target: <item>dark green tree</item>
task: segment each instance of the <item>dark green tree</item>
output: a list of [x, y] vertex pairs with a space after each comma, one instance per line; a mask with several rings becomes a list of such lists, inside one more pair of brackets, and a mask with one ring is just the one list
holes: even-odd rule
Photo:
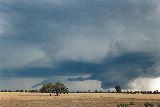
[[55, 95], [57, 96], [62, 93], [65, 93], [63, 94], [68, 93], [68, 88], [62, 83], [58, 82], [52, 85], [54, 86], [51, 88], [53, 88], [52, 91], [57, 94]]
[[56, 96], [59, 96], [59, 94], [64, 93], [64, 94], [69, 92], [67, 87], [62, 83], [58, 82], [54, 83], [48, 83], [44, 84], [40, 90], [41, 93], [56, 93]]
[[119, 93], [121, 92], [121, 87], [119, 86], [115, 86], [116, 91]]
[[52, 93], [53, 87], [52, 89], [53, 85], [52, 83], [45, 83], [45, 85], [44, 83], [42, 87], [39, 91], [42, 93]]

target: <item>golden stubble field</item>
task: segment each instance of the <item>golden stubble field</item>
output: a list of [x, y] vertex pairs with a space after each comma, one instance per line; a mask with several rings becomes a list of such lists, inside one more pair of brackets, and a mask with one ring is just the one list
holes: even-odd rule
[[160, 95], [158, 94], [135, 94], [109, 93], [75, 93], [63, 94], [60, 96], [49, 96], [49, 94], [39, 93], [0, 93], [0, 107], [116, 107], [116, 105], [120, 103], [127, 104], [131, 102], [135, 102], [133, 103], [136, 104], [129, 107], [144, 107], [144, 102], [150, 102], [154, 103], [155, 106], [153, 107], [158, 107], [157, 104], [160, 103]]

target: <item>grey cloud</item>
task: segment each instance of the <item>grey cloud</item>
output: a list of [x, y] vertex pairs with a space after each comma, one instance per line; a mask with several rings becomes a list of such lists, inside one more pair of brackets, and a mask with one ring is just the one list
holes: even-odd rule
[[[128, 78], [125, 80], [120, 81], [127, 84], [127, 80], [133, 80], [133, 79], [143, 75], [144, 71], [149, 75], [155, 76], [154, 73], [150, 74], [151, 71], [159, 73], [157, 69], [159, 66], [159, 40], [159, 33], [160, 21], [158, 20], [159, 6], [157, 0], [148, 1], [142, 0], [134, 0], [130, 1], [122, 0], [100, 0], [102, 1], [94, 0], [83, 0], [75, 1], [71, 0], [67, 1], [61, 0], [55, 0], [39, 1], [35, 0], [31, 1], [21, 0], [2, 0], [0, 3], [0, 39], [2, 42], [0, 48], [0, 67], [2, 72], [12, 69], [12, 71], [18, 71], [23, 68], [22, 72], [26, 73], [26, 76], [31, 75], [41, 75], [45, 74], [53, 75], [58, 73], [56, 72], [63, 72], [67, 74], [72, 74], [76, 75], [74, 65], [82, 61], [84, 65], [81, 72], [91, 73], [92, 75], [90, 79], [102, 81], [102, 88], [108, 88], [112, 85], [114, 81], [118, 81], [124, 78]], [[127, 63], [123, 62], [114, 62], [113, 58], [128, 58]], [[33, 73], [42, 68], [44, 70], [41, 74]], [[113, 76], [119, 72], [119, 77]], [[28, 73], [28, 69], [32, 69], [32, 72]], [[144, 56], [138, 55], [144, 52]], [[106, 62], [103, 60], [110, 60], [111, 62]], [[21, 75], [16, 72], [12, 72], [17, 75]], [[131, 64], [130, 60], [135, 60]], [[69, 67], [65, 66], [67, 62]], [[132, 74], [129, 70], [133, 70]], [[127, 56], [128, 52], [130, 56]], [[51, 73], [47, 72], [51, 71]]]

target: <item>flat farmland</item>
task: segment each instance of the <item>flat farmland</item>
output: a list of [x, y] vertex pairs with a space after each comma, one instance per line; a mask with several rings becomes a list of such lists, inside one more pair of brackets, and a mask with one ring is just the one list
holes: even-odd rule
[[129, 105], [129, 107], [144, 107], [144, 103], [147, 102], [152, 102], [154, 105], [154, 107], [158, 107], [158, 104], [160, 104], [160, 94], [132, 94], [114, 93], [75, 93], [63, 94], [60, 96], [53, 96], [55, 95], [49, 96], [49, 94], [39, 93], [2, 93], [4, 92], [0, 93], [0, 107], [117, 107], [117, 104], [128, 104], [133, 101], [134, 105]]

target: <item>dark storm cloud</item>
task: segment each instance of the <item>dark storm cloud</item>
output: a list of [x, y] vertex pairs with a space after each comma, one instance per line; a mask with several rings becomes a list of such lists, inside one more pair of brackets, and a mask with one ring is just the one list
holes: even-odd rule
[[[129, 88], [125, 85], [129, 82], [138, 77], [143, 77], [158, 76], [153, 73], [147, 71], [148, 68], [152, 67], [153, 64], [154, 66], [154, 61], [151, 56], [144, 53], [126, 53], [128, 54], [124, 54], [118, 57], [112, 58], [105, 58], [104, 61], [99, 64], [85, 63], [81, 62], [67, 61], [60, 64], [59, 63], [59, 67], [54, 68], [50, 69], [46, 68], [42, 68], [22, 69], [14, 71], [14, 75], [9, 75], [13, 73], [5, 71], [2, 73], [1, 71], [1, 77], [2, 75], [7, 77], [11, 76], [12, 77], [27, 77], [41, 78], [43, 77], [48, 78], [54, 76], [70, 76], [86, 74], [91, 74], [91, 76], [86, 78], [81, 77], [75, 78], [68, 78], [68, 81], [75, 81], [94, 80], [98, 80], [102, 81], [102, 88], [106, 89], [107, 88], [113, 87], [118, 84], [122, 85], [124, 89], [125, 88]], [[43, 82], [47, 82], [52, 81], [54, 80], [46, 80]]]
[[[122, 88], [128, 88], [127, 83], [138, 77], [157, 76], [153, 73], [149, 73], [147, 70], [147, 68], [150, 68], [154, 63], [152, 56], [147, 55], [144, 53], [127, 53], [115, 58], [107, 58], [100, 64], [95, 66], [94, 64], [92, 67], [93, 71], [92, 69], [89, 73], [93, 74], [88, 78], [70, 78], [67, 80], [72, 81], [80, 81], [88, 79], [98, 80], [102, 81], [102, 88], [106, 89], [112, 87], [116, 86], [114, 85], [120, 85], [124, 87]], [[88, 71], [87, 68], [86, 71]]]
[[159, 76], [159, 61], [160, 57], [159, 55], [160, 51], [159, 35], [160, 19], [159, 11], [160, 13], [159, 0], [107, 0], [77, 0], [79, 1], [71, 0], [66, 1], [64, 0], [48, 0], [44, 1], [32, 0], [1, 0], [0, 5], [0, 77], [10, 77], [49, 78], [53, 76], [65, 76], [86, 74], [90, 74], [91, 76], [87, 78], [80, 77], [67, 79], [71, 81], [91, 79], [102, 81], [102, 88], [108, 88], [112, 87], [116, 84], [122, 84], [125, 88], [127, 83], [139, 77]]

